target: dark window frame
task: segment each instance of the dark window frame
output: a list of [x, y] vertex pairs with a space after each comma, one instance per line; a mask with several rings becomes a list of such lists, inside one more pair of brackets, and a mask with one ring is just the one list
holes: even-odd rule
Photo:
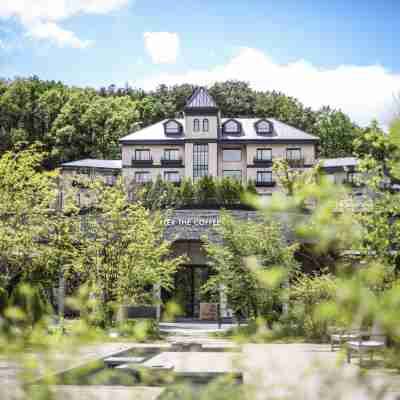
[[209, 160], [208, 161], [209, 151], [208, 143], [204, 144], [195, 143], [193, 146], [193, 161], [192, 159], [193, 167], [193, 180], [199, 179], [205, 176], [208, 176]]
[[[272, 171], [258, 170], [257, 169], [256, 176], [256, 182], [259, 183], [272, 183], [273, 181], [272, 175]], [[260, 176], [265, 176], [263, 175], [267, 175], [271, 178], [269, 179], [259, 179]]]
[[[166, 170], [168, 171], [164, 171], [164, 180], [168, 182], [175, 183], [180, 182], [181, 178], [179, 171], [175, 170]], [[169, 175], [173, 175], [171, 174], [176, 174], [178, 177], [179, 178], [175, 180], [167, 179], [168, 174]]]
[[[177, 121], [173, 119], [167, 120], [164, 124], [165, 133], [168, 134], [174, 135], [179, 134], [182, 132], [182, 125]], [[176, 128], [177, 129], [171, 130], [169, 130], [169, 126], [170, 124], [174, 124]]]
[[209, 121], [206, 117], [204, 120], [203, 118], [202, 124], [202, 128], [203, 132], [209, 132]]
[[[152, 160], [151, 153], [151, 149], [135, 149], [135, 153], [134, 160], [139, 161], [150, 161]], [[138, 157], [138, 154], [141, 154], [145, 152], [148, 152], [148, 158], [146, 158]]]
[[[178, 148], [165, 148], [163, 154], [163, 160], [170, 161], [179, 161], [180, 157], [180, 152]], [[171, 158], [170, 152], [176, 152], [176, 156], [175, 158]], [[169, 154], [168, 156], [166, 155]]]
[[[303, 155], [302, 148], [300, 147], [294, 147], [292, 148], [286, 148], [286, 159], [292, 161], [298, 161], [303, 159]], [[299, 151], [299, 156], [298, 158], [294, 157], [293, 159], [292, 155], [290, 158], [288, 155], [295, 151]]]
[[194, 118], [196, 119], [193, 119], [193, 132], [200, 132], [200, 120], [198, 118]]
[[[257, 134], [264, 135], [272, 134], [273, 132], [273, 123], [266, 119], [259, 119], [255, 124], [255, 129]], [[259, 125], [261, 124], [264, 123], [267, 125], [268, 125], [268, 131], [259, 129]]]
[[[256, 151], [256, 160], [261, 161], [272, 161], [272, 148], [257, 148]], [[268, 151], [270, 155], [270, 157], [266, 158], [263, 157], [263, 153], [265, 152]], [[259, 157], [259, 156], [261, 152], [261, 157]]]
[[[235, 119], [231, 118], [232, 119], [229, 119], [223, 123], [222, 128], [224, 134], [241, 134], [242, 130], [242, 126], [240, 122]], [[236, 125], [237, 129], [236, 131], [228, 131], [227, 132], [226, 127], [230, 122], [232, 122]]]
[[[135, 182], [138, 183], [146, 183], [151, 181], [151, 176], [151, 175], [150, 171], [136, 171], [135, 174]], [[149, 179], [142, 180], [138, 180], [136, 176], [143, 175], [150, 177]]]

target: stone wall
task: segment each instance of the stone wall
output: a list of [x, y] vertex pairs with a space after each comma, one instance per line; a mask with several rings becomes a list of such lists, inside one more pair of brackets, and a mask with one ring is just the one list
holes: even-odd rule
[[[218, 243], [222, 240], [216, 233], [215, 228], [220, 220], [220, 210], [194, 209], [186, 210], [174, 210], [166, 221], [165, 238], [170, 241], [200, 241], [204, 235], [214, 242]], [[263, 219], [261, 215], [258, 211], [238, 210], [230, 210], [229, 213], [235, 218], [242, 221], [252, 221], [259, 222]], [[293, 238], [290, 227], [290, 216], [287, 214], [277, 214], [273, 217], [281, 222], [286, 236], [290, 242]]]

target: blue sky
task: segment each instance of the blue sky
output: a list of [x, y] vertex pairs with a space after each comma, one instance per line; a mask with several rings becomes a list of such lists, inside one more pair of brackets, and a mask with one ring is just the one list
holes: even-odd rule
[[392, 112], [393, 95], [400, 91], [400, 53], [396, 47], [399, 36], [400, 2], [391, 0], [370, 2], [358, 0], [302, 0], [265, 1], [185, 0], [176, 1], [111, 0], [0, 0], [0, 76], [6, 77], [36, 75], [42, 78], [61, 80], [69, 84], [83, 86], [122, 85], [128, 82], [133, 86], [151, 88], [162, 82], [170, 84], [188, 81], [205, 85], [226, 78], [247, 80], [255, 89], [276, 89], [299, 98], [308, 105], [316, 107], [326, 104], [341, 108], [363, 125], [374, 117], [386, 124]]

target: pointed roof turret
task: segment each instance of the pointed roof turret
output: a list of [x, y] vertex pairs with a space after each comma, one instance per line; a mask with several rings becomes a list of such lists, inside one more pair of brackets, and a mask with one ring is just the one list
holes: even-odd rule
[[218, 108], [216, 103], [212, 96], [209, 93], [205, 87], [197, 87], [186, 103], [185, 110], [217, 110]]

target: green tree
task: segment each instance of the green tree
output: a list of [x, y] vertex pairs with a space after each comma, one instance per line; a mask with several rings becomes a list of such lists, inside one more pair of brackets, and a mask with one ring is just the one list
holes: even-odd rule
[[331, 109], [330, 107], [322, 107], [316, 114], [316, 121], [311, 132], [320, 137], [320, 156], [324, 158], [331, 158], [351, 156], [354, 152], [353, 147], [353, 143], [360, 133], [360, 129], [352, 122], [348, 116], [341, 111]]
[[215, 228], [222, 240], [222, 244], [213, 243], [205, 238], [205, 248], [211, 266], [215, 274], [207, 282], [203, 288], [203, 292], [217, 294], [222, 286], [228, 298], [228, 302], [236, 314], [243, 314], [251, 316], [262, 316], [271, 319], [281, 305], [279, 283], [283, 283], [297, 269], [297, 263], [294, 259], [294, 252], [297, 245], [290, 245], [286, 242], [281, 225], [275, 221], [266, 219], [259, 223], [237, 221], [226, 212], [221, 214], [221, 223]]
[[154, 300], [152, 294], [152, 286], [157, 285], [167, 290], [171, 290], [173, 286], [173, 275], [184, 259], [170, 257], [170, 244], [163, 239], [163, 218], [157, 212], [151, 212], [138, 203], [130, 203], [126, 196], [122, 182], [110, 188], [95, 182], [96, 213], [90, 217], [92, 227], [85, 244], [85, 259], [82, 266], [95, 290], [100, 304], [100, 322], [107, 325], [111, 322], [116, 305], [127, 304], [152, 304]]

